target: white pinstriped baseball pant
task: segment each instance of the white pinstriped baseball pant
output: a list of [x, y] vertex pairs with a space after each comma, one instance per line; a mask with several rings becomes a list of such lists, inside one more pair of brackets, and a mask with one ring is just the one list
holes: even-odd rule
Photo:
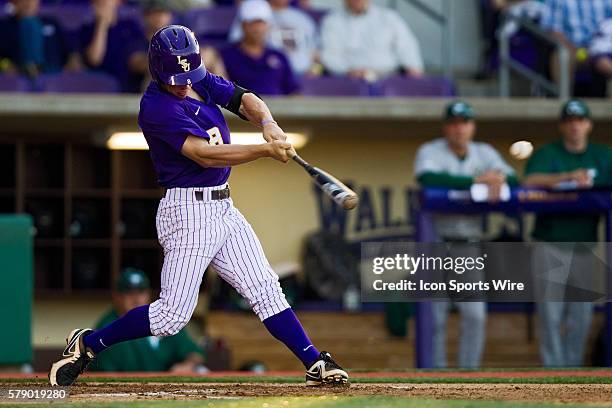
[[[149, 306], [150, 329], [154, 336], [170, 336], [179, 332], [189, 321], [196, 306], [199, 290], [204, 273], [209, 264], [248, 301], [253, 310], [262, 321], [290, 307], [285, 298], [276, 275], [266, 258], [261, 245], [251, 226], [240, 212], [234, 207], [231, 199], [210, 200], [211, 190], [225, 189], [226, 185], [207, 188], [179, 188], [169, 189], [159, 205], [156, 220], [158, 239], [164, 251], [164, 260], [161, 276], [161, 290], [159, 298]], [[195, 197], [195, 191], [202, 191], [203, 201], [198, 201]]]

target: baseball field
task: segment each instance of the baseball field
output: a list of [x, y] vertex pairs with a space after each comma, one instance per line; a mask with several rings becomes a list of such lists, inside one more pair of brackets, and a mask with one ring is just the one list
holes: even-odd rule
[[[52, 407], [177, 407], [230, 407], [234, 408], [253, 407], [263, 408], [286, 407], [422, 407], [426, 408], [449, 407], [573, 407], [612, 406], [612, 372], [607, 370], [516, 370], [504, 371], [497, 370], [480, 372], [458, 371], [354, 372], [350, 387], [333, 387], [311, 388], [304, 385], [301, 372], [279, 372], [262, 375], [249, 375], [234, 372], [216, 373], [203, 376], [172, 376], [155, 373], [122, 375], [85, 374], [70, 390], [67, 399], [52, 401]], [[18, 377], [13, 375], [0, 377], [2, 390], [19, 389], [41, 389], [48, 386], [43, 373]], [[17, 401], [5, 398], [0, 400], [2, 406], [39, 407], [51, 403], [43, 400]]]

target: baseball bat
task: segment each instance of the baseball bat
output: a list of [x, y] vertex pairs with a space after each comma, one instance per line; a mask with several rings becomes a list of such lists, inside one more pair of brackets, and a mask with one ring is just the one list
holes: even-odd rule
[[359, 200], [356, 193], [334, 177], [328, 173], [318, 168], [313, 166], [299, 156], [298, 154], [291, 150], [288, 154], [294, 161], [304, 168], [322, 190], [326, 194], [336, 203], [341, 206], [346, 210], [354, 209], [357, 205]]

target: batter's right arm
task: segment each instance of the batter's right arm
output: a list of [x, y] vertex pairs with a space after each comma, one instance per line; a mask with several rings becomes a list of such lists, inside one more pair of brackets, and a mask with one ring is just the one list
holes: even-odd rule
[[283, 141], [274, 141], [271, 143], [252, 145], [234, 145], [230, 144], [226, 145], [210, 145], [206, 139], [194, 136], [188, 136], [181, 150], [182, 154], [204, 167], [225, 167], [237, 165], [250, 162], [265, 157], [270, 157], [283, 162], [289, 161], [288, 151], [292, 150], [291, 144]]

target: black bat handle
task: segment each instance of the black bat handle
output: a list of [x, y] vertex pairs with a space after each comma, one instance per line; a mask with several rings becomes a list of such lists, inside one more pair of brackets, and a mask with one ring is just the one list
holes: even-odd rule
[[300, 155], [295, 154], [292, 158], [292, 159], [308, 171], [309, 173], [313, 171], [313, 166], [311, 165], [299, 156]]

